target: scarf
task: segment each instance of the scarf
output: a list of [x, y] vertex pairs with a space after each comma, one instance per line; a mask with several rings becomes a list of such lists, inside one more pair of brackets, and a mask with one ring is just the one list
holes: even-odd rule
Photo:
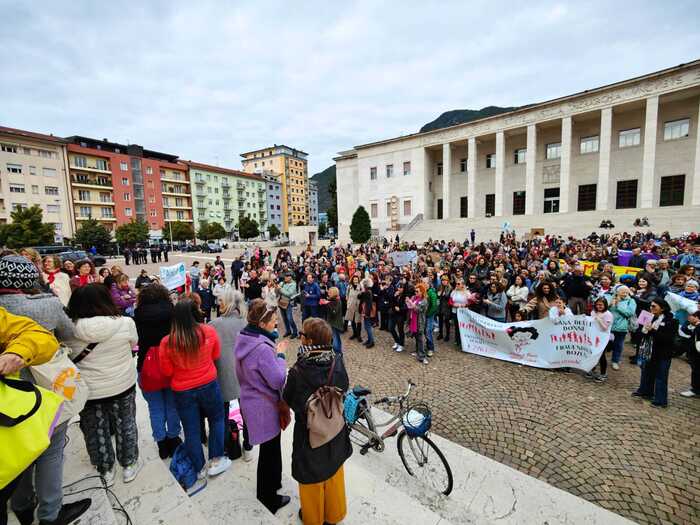
[[47, 281], [50, 286], [54, 283], [56, 274], [57, 274], [62, 271], [59, 269], [57, 269], [47, 273]]
[[[409, 332], [413, 334], [418, 333], [418, 320], [419, 312], [415, 309], [411, 309], [409, 315], [410, 315], [409, 320]], [[411, 299], [411, 303], [416, 306], [420, 302], [421, 298], [419, 297], [415, 297]]]
[[332, 345], [301, 345], [298, 350], [297, 354], [297, 358], [312, 361], [321, 364], [330, 363], [335, 356]]

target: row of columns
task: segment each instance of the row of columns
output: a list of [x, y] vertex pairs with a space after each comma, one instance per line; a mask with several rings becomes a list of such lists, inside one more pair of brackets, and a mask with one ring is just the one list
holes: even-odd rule
[[[655, 168], [659, 99], [656, 94], [647, 98], [644, 129], [643, 162], [641, 181], [640, 204], [641, 209], [654, 207]], [[596, 210], [605, 210], [609, 209], [609, 195], [612, 136], [612, 107], [602, 109], [600, 113], [599, 156]], [[566, 116], [561, 122], [560, 191], [559, 212], [564, 213], [570, 212], [572, 137], [572, 116]], [[534, 214], [536, 169], [537, 137], [536, 124], [529, 124], [527, 128], [525, 203], [525, 215]], [[495, 216], [502, 216], [504, 208], [505, 132], [499, 130], [496, 134], [495, 200]], [[476, 209], [477, 137], [469, 137], [467, 143], [467, 182], [468, 218], [474, 218]], [[450, 186], [452, 158], [451, 145], [447, 142], [443, 147], [443, 218], [450, 218]], [[695, 159], [691, 200], [692, 205], [700, 205], [700, 133], [696, 132]], [[700, 107], [698, 107], [698, 118], [700, 123]]]

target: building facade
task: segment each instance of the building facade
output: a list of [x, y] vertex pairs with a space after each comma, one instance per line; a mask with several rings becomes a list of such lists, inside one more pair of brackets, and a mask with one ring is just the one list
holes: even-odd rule
[[111, 231], [117, 226], [135, 220], [142, 220], [148, 223], [152, 238], [162, 238], [162, 231], [170, 221], [193, 222], [191, 190], [187, 166], [179, 162], [177, 156], [146, 150], [137, 145], [125, 145], [86, 137], [75, 136], [66, 138], [68, 154], [72, 206], [74, 210], [76, 228], [86, 219], [95, 218]]
[[312, 226], [318, 226], [319, 222], [318, 203], [318, 187], [316, 182], [312, 178], [309, 182], [308, 200], [309, 218], [308, 224]]
[[277, 175], [270, 171], [263, 171], [262, 176], [265, 181], [266, 186], [267, 204], [268, 227], [272, 225], [276, 226], [281, 233], [284, 232], [283, 227], [283, 222], [282, 185]]
[[265, 187], [264, 180], [260, 176], [235, 170], [188, 161], [190, 178], [194, 186], [194, 217], [197, 228], [203, 221], [220, 223], [229, 234], [236, 232], [238, 223], [241, 217], [246, 216], [257, 221], [262, 230], [267, 221]]
[[256, 173], [260, 174], [267, 171], [277, 175], [282, 188], [282, 231], [286, 233], [290, 225], [307, 224], [309, 220], [308, 195], [308, 154], [302, 151], [282, 145], [273, 146], [241, 154], [243, 171], [250, 173]]
[[74, 232], [67, 177], [68, 167], [66, 149], [66, 141], [58, 137], [4, 127], [0, 127], [0, 224], [10, 223], [10, 213], [17, 208], [25, 208], [37, 205], [42, 209], [44, 222], [54, 224], [56, 242], [62, 242], [64, 237], [71, 238]]
[[570, 222], [584, 212], [614, 217], [614, 210], [638, 208], [643, 215], [657, 208], [677, 209], [700, 206], [700, 136], [697, 131], [700, 109], [700, 60], [665, 70], [456, 126], [357, 146], [336, 158], [338, 194], [339, 236], [347, 240], [352, 216], [359, 204], [368, 210], [376, 235], [409, 228], [415, 221], [494, 217], [497, 221], [516, 220], [519, 215], [565, 214]]

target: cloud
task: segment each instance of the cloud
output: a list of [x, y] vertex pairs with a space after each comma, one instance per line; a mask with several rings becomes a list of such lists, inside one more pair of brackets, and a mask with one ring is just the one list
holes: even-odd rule
[[5, 74], [0, 87], [0, 124], [62, 135], [79, 134], [138, 144], [191, 159], [239, 168], [241, 152], [274, 143], [284, 143], [310, 152], [310, 173], [325, 169], [337, 152], [358, 144], [414, 132], [445, 110], [460, 108], [526, 104], [576, 92], [698, 58], [700, 35], [694, 28], [700, 9], [695, 2], [638, 2], [632, 11], [623, 4], [540, 2], [446, 1], [432, 4], [413, 0], [401, 2], [247, 2], [226, 3], [204, 0], [196, 3], [176, 1], [94, 3], [89, 1], [24, 3], [0, 0], [0, 7], [7, 21], [0, 36], [0, 65]]

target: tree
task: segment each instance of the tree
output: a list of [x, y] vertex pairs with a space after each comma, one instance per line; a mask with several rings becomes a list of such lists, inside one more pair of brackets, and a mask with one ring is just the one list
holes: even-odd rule
[[325, 222], [323, 222], [318, 225], [318, 233], [319, 237], [323, 237], [326, 235], [327, 231], [327, 226]]
[[331, 196], [331, 206], [327, 209], [328, 225], [332, 227], [337, 233], [338, 229], [337, 204], [337, 190], [336, 181], [332, 181], [329, 185], [328, 191]]
[[81, 245], [86, 251], [94, 245], [99, 253], [105, 253], [107, 247], [112, 240], [110, 232], [100, 223], [95, 219], [89, 219], [84, 222], [81, 225], [76, 231], [73, 239], [76, 244]]
[[118, 243], [122, 245], [132, 245], [148, 241], [149, 237], [149, 226], [145, 221], [132, 219], [130, 222], [119, 226], [115, 229], [115, 237]]
[[275, 224], [271, 224], [268, 228], [268, 232], [270, 236], [270, 239], [273, 240], [279, 237], [280, 233], [281, 233], [277, 226]]
[[200, 227], [197, 233], [197, 237], [201, 239], [206, 240], [221, 239], [226, 237], [227, 233], [223, 226], [219, 223], [208, 223], [207, 221], [203, 221], [200, 223]]
[[171, 223], [169, 227], [165, 229], [169, 235], [172, 231], [172, 240], [178, 242], [183, 242], [187, 240], [192, 240], [195, 236], [194, 228], [191, 224], [178, 221], [176, 221]]
[[244, 239], [248, 239], [253, 238], [259, 236], [259, 232], [258, 223], [253, 219], [244, 216], [240, 219], [238, 227], [239, 233], [240, 238]]
[[37, 204], [27, 209], [18, 208], [11, 212], [11, 223], [3, 226], [0, 235], [0, 245], [5, 245], [9, 248], [18, 248], [49, 244], [53, 244], [54, 240], [54, 225], [49, 223], [45, 224], [42, 221], [42, 210]]
[[363, 206], [359, 206], [353, 215], [352, 221], [350, 227], [350, 237], [354, 243], [365, 243], [371, 238], [371, 224], [369, 216], [367, 212]]

